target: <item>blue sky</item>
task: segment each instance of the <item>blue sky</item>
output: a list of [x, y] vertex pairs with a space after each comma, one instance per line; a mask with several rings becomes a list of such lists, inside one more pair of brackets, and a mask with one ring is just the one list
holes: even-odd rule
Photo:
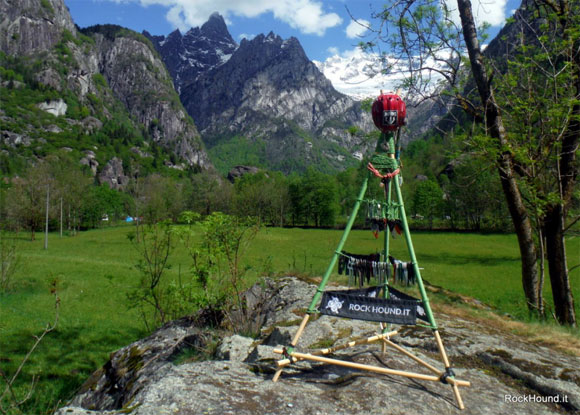
[[[366, 22], [371, 21], [371, 13], [382, 5], [384, 1], [370, 0], [65, 0], [75, 22], [80, 28], [96, 24], [117, 24], [139, 32], [146, 30], [155, 35], [167, 35], [178, 27], [183, 33], [190, 28], [202, 25], [212, 12], [218, 11], [225, 19], [232, 37], [239, 42], [242, 37], [252, 37], [260, 33], [267, 34], [270, 30], [284, 38], [294, 36], [298, 38], [310, 59], [322, 61], [334, 55], [346, 54], [353, 50], [361, 38], [362, 26], [353, 23], [347, 8], [353, 16]], [[502, 26], [504, 21], [519, 4], [519, 0], [472, 0], [474, 12], [492, 24], [492, 34]]]

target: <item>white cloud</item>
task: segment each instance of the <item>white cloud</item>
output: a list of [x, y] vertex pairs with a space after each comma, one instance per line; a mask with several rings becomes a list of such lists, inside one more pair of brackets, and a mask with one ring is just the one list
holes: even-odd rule
[[338, 55], [340, 53], [338, 48], [333, 46], [328, 48], [327, 47], [327, 51], [332, 55]]
[[244, 39], [251, 40], [257, 35], [251, 34], [241, 33], [243, 34], [238, 35], [238, 38], [239, 40]]
[[[472, 9], [476, 24], [480, 25], [485, 22], [489, 23], [492, 26], [504, 26], [507, 15], [506, 17], [506, 10], [507, 0], [472, 0]], [[451, 12], [451, 16], [454, 22], [460, 23], [460, 19], [456, 0], [444, 0]]]
[[346, 29], [346, 33], [347, 37], [352, 39], [357, 38], [363, 35], [367, 31], [370, 26], [370, 22], [362, 19], [357, 20], [359, 21], [351, 21]]
[[[205, 23], [213, 12], [219, 12], [227, 21], [230, 16], [238, 16], [250, 18], [266, 13], [272, 13], [275, 18], [287, 24], [305, 34], [313, 34], [322, 36], [328, 28], [334, 27], [342, 23], [342, 18], [337, 14], [323, 10], [323, 3], [317, 0], [238, 0], [234, 1], [228, 0], [132, 0], [144, 6], [153, 5], [161, 5], [169, 8], [166, 18], [173, 25], [183, 31], [187, 31], [191, 27], [196, 27]], [[115, 2], [128, 0], [111, 0]]]

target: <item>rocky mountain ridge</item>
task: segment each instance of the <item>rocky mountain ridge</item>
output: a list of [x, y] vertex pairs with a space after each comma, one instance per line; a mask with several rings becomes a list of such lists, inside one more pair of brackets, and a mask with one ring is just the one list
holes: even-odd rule
[[[261, 151], [259, 157], [266, 166], [289, 172], [312, 164], [325, 165], [327, 170], [341, 170], [357, 162], [352, 153], [363, 153], [371, 147], [364, 135], [373, 129], [369, 114], [363, 111], [359, 103], [336, 91], [330, 82], [307, 57], [297, 38], [283, 39], [273, 33], [259, 35], [250, 40], [244, 39], [236, 48], [221, 16], [214, 14], [203, 27], [190, 30], [179, 43], [179, 34], [175, 32], [167, 37], [151, 37], [167, 65], [171, 67], [176, 62], [175, 51], [179, 49], [179, 66], [171, 70], [183, 104], [196, 123], [206, 144], [211, 148], [228, 145], [236, 138], [259, 144]], [[185, 42], [186, 37], [190, 39], [204, 39], [194, 42]], [[241, 159], [234, 164], [245, 164]], [[171, 46], [179, 44], [182, 50]]]
[[173, 79], [175, 88], [179, 94], [184, 87], [194, 82], [204, 73], [226, 62], [231, 56], [238, 46], [229, 33], [223, 19], [215, 12], [203, 26], [190, 29], [183, 36], [178, 29], [166, 36], [154, 36], [144, 30], [143, 34], [151, 40], [162, 57]]
[[[110, 360], [90, 378], [69, 405], [57, 411], [56, 415], [111, 415], [123, 410], [135, 415], [180, 414], [353, 414], [357, 413], [422, 415], [428, 413], [543, 415], [574, 412], [580, 409], [580, 357], [562, 353], [549, 347], [531, 343], [526, 339], [489, 326], [484, 322], [435, 310], [442, 338], [457, 377], [471, 382], [471, 387], [462, 387], [461, 391], [466, 411], [457, 408], [450, 385], [385, 375], [379, 375], [347, 368], [303, 361], [286, 368], [277, 384], [271, 380], [280, 355], [273, 353], [273, 349], [288, 344], [298, 328], [304, 308], [316, 289], [314, 285], [289, 277], [254, 286], [246, 295], [248, 302], [263, 298], [257, 318], [264, 324], [257, 339], [222, 333], [214, 354], [204, 359], [199, 358], [210, 343], [215, 341], [215, 334], [195, 325], [194, 320], [186, 318], [167, 324], [148, 337], [113, 353]], [[299, 350], [308, 351], [326, 345], [340, 345], [353, 338], [363, 338], [376, 333], [378, 326], [374, 323], [323, 316], [311, 319], [297, 346]], [[421, 373], [423, 368], [390, 347], [384, 355], [379, 345], [373, 344], [337, 351], [337, 357], [344, 360]], [[433, 335], [426, 329], [415, 326], [403, 326], [391, 340], [436, 367], [442, 366]]]
[[0, 36], [0, 50], [10, 55], [28, 55], [49, 50], [61, 40], [63, 29], [75, 33], [75, 25], [66, 6], [63, 1], [49, 1], [41, 2], [37, 0], [0, 0], [0, 8], [3, 16], [0, 21], [2, 32]]
[[[143, 36], [117, 26], [105, 25], [77, 31], [63, 0], [27, 0], [23, 1], [1, 0], [0, 5], [1, 23], [0, 47], [3, 53], [2, 66], [7, 66], [2, 75], [7, 78], [3, 84], [5, 101], [0, 145], [7, 154], [22, 155], [32, 149], [34, 153], [58, 150], [58, 143], [67, 142], [67, 146], [81, 159], [88, 151], [95, 151], [94, 164], [99, 172], [115, 157], [124, 157], [124, 168], [134, 170], [123, 174], [139, 174], [137, 167], [131, 169], [132, 162], [136, 166], [142, 162], [139, 152], [127, 152], [117, 155], [122, 139], [122, 146], [130, 146], [132, 140], [146, 152], [153, 146], [160, 146], [176, 168], [208, 168], [210, 163], [196, 128], [181, 104], [174, 90], [171, 78], [155, 50]], [[19, 103], [31, 95], [38, 95], [38, 109], [42, 111], [42, 97], [49, 96], [47, 111], [55, 118], [31, 114], [47, 126], [38, 126], [34, 123], [25, 123], [26, 117], [16, 115], [31, 110]], [[20, 136], [21, 148], [9, 139], [14, 133]], [[86, 136], [81, 140], [70, 140], [79, 134]], [[60, 112], [52, 108], [59, 102]], [[112, 178], [104, 178], [105, 182], [112, 184]], [[113, 137], [116, 130], [120, 137]], [[57, 128], [48, 128], [55, 123]], [[105, 151], [106, 144], [111, 150]]]

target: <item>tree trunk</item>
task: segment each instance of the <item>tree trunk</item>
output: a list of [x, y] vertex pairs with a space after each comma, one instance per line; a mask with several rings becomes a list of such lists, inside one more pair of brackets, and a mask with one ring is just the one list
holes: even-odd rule
[[[504, 151], [498, 156], [497, 163], [502, 187], [518, 240], [522, 264], [522, 283], [529, 311], [537, 311], [539, 306], [538, 302], [539, 298], [537, 291], [538, 284], [537, 253], [533, 235], [533, 229], [522, 198], [519, 187], [514, 174], [512, 156], [509, 151]], [[477, 37], [477, 33], [472, 12], [471, 2], [467, 0], [458, 0], [458, 7], [462, 24], [464, 38], [469, 55], [472, 73], [482, 102], [485, 108], [486, 126], [489, 135], [496, 140], [496, 146], [500, 149], [507, 148], [507, 138], [502, 118], [492, 92], [489, 79], [483, 62], [483, 58]]]
[[574, 305], [574, 301], [571, 290], [566, 258], [565, 239], [564, 240], [563, 206], [559, 204], [550, 209], [546, 214], [544, 229], [547, 242], [546, 245], [550, 279], [551, 283], [556, 316], [557, 320], [562, 324], [566, 324], [572, 326], [576, 326], [576, 321]]
[[543, 321], [545, 318], [545, 311], [543, 295], [543, 290], [545, 278], [545, 267], [546, 251], [545, 247], [546, 245], [543, 227], [539, 222], [536, 224], [538, 233], [538, 239], [540, 247], [540, 269], [538, 290], [539, 302], [539, 316]]
[[[545, 225], [550, 281], [551, 281], [556, 317], [560, 323], [573, 326], [577, 326], [573, 297], [571, 289], [567, 264], [564, 229], [568, 206], [570, 205], [578, 173], [576, 155], [580, 139], [580, 103], [575, 103], [572, 108], [572, 113], [562, 141], [562, 147], [558, 162], [558, 178], [561, 202], [557, 204], [548, 206], [545, 219]], [[580, 56], [576, 52], [570, 62], [573, 66], [575, 78], [575, 88], [576, 96], [580, 96]], [[577, 41], [573, 49], [577, 50], [580, 45]]]

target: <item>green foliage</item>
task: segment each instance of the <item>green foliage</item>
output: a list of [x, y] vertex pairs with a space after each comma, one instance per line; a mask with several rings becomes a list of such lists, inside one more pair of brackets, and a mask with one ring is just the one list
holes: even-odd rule
[[331, 226], [335, 224], [338, 208], [336, 183], [333, 177], [319, 172], [310, 167], [302, 178], [293, 178], [290, 183], [289, 190], [290, 198], [292, 202], [292, 223], [298, 223], [307, 224], [311, 221], [317, 226]]
[[[565, 29], [557, 36], [558, 17], [550, 13], [543, 22], [542, 35], [535, 39], [521, 39], [519, 46], [508, 59], [505, 72], [500, 75], [496, 94], [499, 106], [511, 108], [504, 114], [504, 122], [509, 133], [508, 147], [500, 151], [509, 151], [513, 156], [519, 176], [519, 183], [530, 213], [541, 223], [546, 212], [552, 206], [570, 203], [570, 195], [561, 194], [560, 160], [563, 155], [563, 143], [567, 134], [566, 130], [572, 121], [574, 108], [578, 103], [577, 90], [578, 64], [571, 61], [570, 54], [580, 38], [577, 30], [569, 32], [569, 38]], [[572, 21], [580, 21], [579, 12], [576, 6], [567, 17]], [[482, 153], [487, 154], [481, 147], [485, 142], [475, 142]]]
[[429, 222], [429, 228], [432, 229], [433, 219], [441, 213], [443, 205], [443, 193], [438, 183], [432, 180], [428, 180], [418, 183], [412, 203], [414, 214], [426, 217]]
[[[294, 172], [304, 173], [310, 165], [325, 173], [335, 173], [358, 163], [348, 150], [327, 138], [323, 140], [304, 130], [295, 123], [285, 120], [273, 119], [268, 121], [278, 125], [277, 139], [268, 139], [260, 137], [249, 138], [237, 135], [232, 138], [220, 136], [204, 138], [208, 147], [208, 152], [212, 161], [220, 173], [225, 174], [233, 167], [237, 165], [248, 165], [281, 171], [287, 174]], [[350, 126], [338, 120], [329, 120], [324, 127], [333, 127], [339, 130], [348, 130]], [[282, 138], [286, 143], [284, 149], [280, 149], [279, 142]], [[362, 134], [358, 131], [351, 129], [358, 137]]]
[[218, 278], [222, 286], [222, 291], [225, 295], [225, 303], [223, 309], [229, 319], [234, 331], [244, 331], [251, 322], [250, 317], [253, 310], [248, 309], [242, 295], [243, 291], [247, 288], [245, 274], [249, 270], [241, 264], [250, 243], [255, 237], [259, 230], [259, 225], [253, 220], [249, 218], [241, 218], [224, 214], [219, 212], [215, 212], [210, 215], [200, 224], [202, 232], [202, 248], [207, 258], [206, 263], [210, 266], [215, 266], [218, 272], [214, 278]]
[[40, 3], [42, 7], [52, 15], [54, 14], [54, 10], [49, 0], [41, 0]]
[[505, 231], [511, 229], [509, 213], [505, 204], [498, 176], [489, 166], [486, 161], [478, 158], [466, 156], [459, 159], [453, 170], [452, 175], [442, 177], [442, 186], [447, 196], [446, 200], [445, 213], [449, 220], [452, 229], [463, 228], [476, 231], [485, 230]]
[[[175, 164], [182, 161], [166, 148], [155, 145], [154, 157], [142, 157], [131, 151], [131, 147], [140, 147], [145, 154], [149, 152], [145, 143], [150, 140], [154, 132], [137, 124], [121, 102], [114, 97], [103, 74], [92, 74], [92, 81], [97, 90], [82, 96], [67, 88], [65, 80], [71, 70], [78, 68], [71, 49], [81, 46], [88, 50], [94, 46], [94, 39], [78, 32], [76, 37], [69, 31], [64, 30], [59, 42], [52, 51], [40, 57], [10, 56], [0, 52], [0, 78], [8, 81], [0, 87], [0, 105], [4, 116], [2, 129], [22, 136], [31, 144], [13, 146], [0, 142], [1, 171], [11, 175], [22, 174], [30, 161], [59, 152], [64, 147], [70, 148], [74, 157], [81, 159], [88, 149], [96, 153], [96, 160], [101, 167], [114, 157], [123, 159], [126, 174], [145, 176], [155, 172], [174, 177], [182, 177], [188, 173], [166, 167], [165, 161], [171, 159]], [[39, 103], [61, 99], [67, 103], [67, 117], [56, 117], [38, 108]], [[36, 81], [37, 74], [47, 69], [54, 69], [60, 77], [61, 85], [58, 90]], [[104, 122], [103, 129], [87, 129], [81, 124], [69, 120], [84, 121], [90, 115]], [[179, 100], [175, 92], [168, 99]], [[149, 97], [154, 100], [160, 97]]]
[[17, 245], [17, 235], [11, 233], [4, 229], [5, 223], [4, 226], [0, 227], [0, 294], [7, 292], [11, 287], [13, 277], [19, 265], [20, 257]]
[[135, 216], [142, 217], [145, 223], [152, 224], [165, 220], [169, 220], [176, 221], [185, 207], [185, 199], [189, 189], [186, 181], [179, 181], [156, 174], [152, 174], [133, 183], [130, 190], [135, 199]]
[[75, 43], [79, 41], [68, 31], [64, 29], [60, 42], [54, 46], [54, 51], [56, 52], [58, 60], [62, 65], [60, 68], [62, 74], [67, 74], [71, 68], [77, 68], [78, 64], [75, 59], [69, 46], [69, 42]]
[[126, 216], [127, 212], [127, 206], [131, 204], [128, 199], [128, 195], [112, 189], [107, 185], [102, 185], [98, 186], [91, 186], [85, 194], [83, 198], [83, 205], [81, 213], [84, 227], [99, 227], [102, 223], [103, 218], [107, 218], [107, 220], [116, 222]]
[[373, 98], [367, 98], [362, 101], [361, 102], [361, 106], [362, 110], [370, 114], [372, 111], [372, 105], [374, 101]]
[[356, 126], [352, 126], [347, 129], [348, 133], [352, 136], [355, 136], [360, 133], [361, 130]]
[[136, 266], [141, 275], [139, 285], [127, 294], [129, 309], [136, 308], [148, 330], [151, 331], [169, 320], [167, 307], [168, 303], [166, 299], [167, 293], [162, 283], [165, 272], [170, 268], [169, 259], [174, 248], [173, 241], [173, 231], [168, 222], [161, 222], [140, 227], [138, 235], [131, 233], [127, 236], [139, 254], [139, 259]]
[[[229, 319], [234, 330], [241, 329], [248, 321], [248, 313], [252, 310], [247, 310], [241, 294], [247, 286], [246, 272], [250, 269], [242, 265], [246, 250], [259, 229], [255, 221], [215, 212], [201, 221], [201, 216], [195, 212], [185, 211], [180, 215], [179, 220], [187, 225], [178, 227], [170, 226], [169, 222], [160, 222], [138, 227], [136, 232], [132, 232], [127, 236], [137, 250], [139, 259], [136, 268], [142, 273], [139, 285], [128, 294], [129, 306], [138, 310], [148, 330], [152, 330], [170, 319], [174, 319], [202, 308], [214, 310], [217, 314], [224, 313]], [[191, 259], [190, 274], [183, 276], [180, 267], [177, 279], [167, 280], [167, 272], [171, 269], [170, 260], [175, 248], [174, 238], [179, 239]]]
[[61, 42], [64, 43], [72, 42], [76, 44], [77, 40], [75, 37], [69, 30], [65, 29], [62, 31], [61, 38]]
[[[180, 218], [180, 222], [185, 222], [188, 226], [176, 228], [176, 232], [179, 236], [191, 260], [192, 265], [191, 270], [192, 279], [200, 289], [194, 293], [191, 289], [191, 282], [183, 284], [180, 276], [179, 285], [174, 284], [174, 304], [186, 305], [181, 311], [203, 308], [207, 308], [226, 315], [234, 331], [244, 330], [251, 322], [249, 317], [253, 310], [248, 310], [242, 296], [242, 292], [247, 288], [248, 279], [246, 274], [249, 268], [242, 265], [247, 249], [259, 230], [258, 224], [250, 218], [243, 219], [238, 217], [215, 212], [208, 216], [201, 222], [200, 215], [190, 211], [184, 211]], [[199, 229], [200, 237], [195, 236]]]
[[234, 187], [235, 195], [234, 199], [235, 207], [234, 211], [240, 216], [251, 216], [256, 217], [259, 223], [265, 222], [272, 225], [283, 226], [286, 222], [286, 218], [290, 208], [290, 203], [288, 181], [284, 175], [278, 172], [260, 172], [256, 174], [247, 174], [236, 180]]
[[237, 165], [249, 165], [259, 167], [265, 167], [267, 163], [266, 144], [264, 140], [250, 140], [244, 137], [239, 136], [235, 136], [229, 140], [223, 141], [213, 147], [209, 148], [208, 153], [214, 165], [219, 172], [225, 175], [232, 168]]
[[100, 88], [104, 88], [108, 87], [108, 84], [105, 78], [102, 74], [98, 73], [96, 73], [92, 75], [92, 79], [96, 86]]

